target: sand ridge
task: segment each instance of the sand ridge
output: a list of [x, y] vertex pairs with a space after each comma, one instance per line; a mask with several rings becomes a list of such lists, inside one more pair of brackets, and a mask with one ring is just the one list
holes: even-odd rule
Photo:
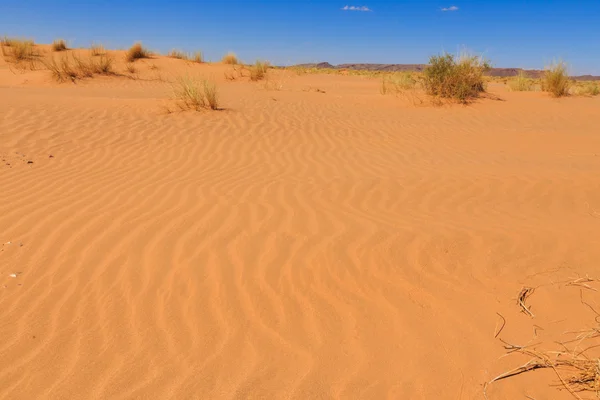
[[[402, 99], [378, 94], [378, 79], [332, 75], [299, 75], [286, 71], [272, 72], [282, 90], [266, 90], [263, 82], [228, 81], [223, 74], [229, 67], [217, 64], [195, 65], [163, 57], [148, 61], [159, 68], [140, 67], [140, 79], [97, 77], [74, 84], [56, 84], [45, 71], [12, 72], [0, 64], [0, 242], [5, 243], [0, 254], [0, 399], [102, 399], [307, 398], [481, 399], [483, 384], [519, 362], [505, 357], [501, 342], [493, 338], [500, 312], [508, 321], [503, 338], [523, 343], [531, 339], [530, 320], [513, 302], [520, 288], [598, 272], [600, 225], [598, 98], [551, 99], [539, 93], [510, 93], [497, 84], [489, 89], [504, 101], [482, 100], [469, 106], [417, 107]], [[588, 309], [578, 306], [578, 288], [540, 289], [530, 300], [543, 336], [551, 337], [593, 319]], [[161, 108], [171, 91], [169, 82], [153, 78], [158, 75], [169, 78], [182, 73], [213, 78], [219, 85], [224, 111], [165, 114]], [[570, 398], [570, 394], [550, 386], [552, 372], [544, 371], [489, 386], [488, 398]]]

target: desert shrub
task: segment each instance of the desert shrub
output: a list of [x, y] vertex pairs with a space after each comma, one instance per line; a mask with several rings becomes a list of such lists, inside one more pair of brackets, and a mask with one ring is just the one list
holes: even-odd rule
[[218, 110], [218, 95], [216, 85], [208, 80], [203, 80], [199, 82], [188, 77], [183, 77], [178, 80], [176, 85], [174, 88], [174, 96], [180, 109], [185, 110], [192, 110], [199, 111], [203, 109], [207, 109]]
[[257, 60], [254, 65], [253, 64], [250, 68], [250, 78], [252, 81], [256, 81], [264, 79], [269, 67], [269, 63], [268, 62], [262, 61]]
[[129, 62], [133, 62], [138, 59], [148, 58], [150, 57], [150, 53], [147, 49], [143, 47], [141, 43], [138, 42], [133, 45], [128, 51], [126, 55], [126, 61]]
[[445, 55], [431, 56], [429, 65], [425, 68], [423, 76], [423, 84], [426, 91], [429, 95], [452, 99], [465, 103], [471, 99], [479, 96], [479, 94], [485, 91], [484, 74], [490, 67], [488, 62], [477, 56], [463, 55], [457, 61], [453, 55], [445, 54]]
[[511, 91], [530, 91], [534, 90], [534, 83], [532, 79], [528, 78], [524, 71], [520, 71], [517, 76], [512, 79], [513, 80], [508, 81], [508, 85]]
[[62, 39], [56, 39], [58, 40], [54, 40], [51, 46], [52, 50], [53, 51], [58, 52], [67, 50], [66, 42]]
[[235, 54], [230, 52], [231, 53], [226, 54], [222, 59], [222, 61], [224, 64], [228, 64], [235, 65], [239, 63], [239, 61], [236, 55]]
[[568, 96], [571, 83], [567, 71], [567, 65], [563, 62], [558, 62], [547, 67], [542, 78], [542, 90], [549, 93], [555, 97]]

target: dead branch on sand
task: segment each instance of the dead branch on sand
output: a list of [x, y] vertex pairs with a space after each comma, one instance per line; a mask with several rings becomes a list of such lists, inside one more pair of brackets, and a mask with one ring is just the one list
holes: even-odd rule
[[534, 315], [530, 310], [530, 309], [525, 303], [528, 298], [532, 295], [535, 290], [534, 288], [528, 287], [523, 287], [520, 292], [517, 299], [517, 304], [521, 307], [522, 311], [523, 312], [529, 315], [530, 317], [534, 317]]

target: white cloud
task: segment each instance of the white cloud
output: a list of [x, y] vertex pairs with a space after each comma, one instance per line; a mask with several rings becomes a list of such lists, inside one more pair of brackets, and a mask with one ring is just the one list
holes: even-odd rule
[[449, 7], [440, 9], [445, 12], [451, 11], [455, 11], [459, 10], [459, 7], [455, 6], [451, 6]]
[[372, 11], [369, 7], [365, 6], [350, 6], [346, 5], [346, 6], [342, 8], [342, 10], [347, 11], [358, 11], [367, 12]]

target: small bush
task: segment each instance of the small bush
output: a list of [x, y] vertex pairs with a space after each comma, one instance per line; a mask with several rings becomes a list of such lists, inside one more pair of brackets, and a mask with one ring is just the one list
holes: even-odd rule
[[143, 47], [141, 43], [135, 43], [128, 51], [126, 55], [126, 61], [129, 62], [133, 62], [138, 59], [149, 58], [150, 56], [150, 52], [146, 49]]
[[259, 61], [257, 60], [254, 65], [253, 64], [250, 68], [250, 79], [253, 81], [258, 81], [264, 79], [269, 67], [269, 63], [267, 62]]
[[189, 58], [187, 54], [181, 51], [173, 49], [167, 55], [168, 57], [185, 60], [188, 60]]
[[580, 96], [595, 96], [600, 95], [600, 85], [596, 82], [587, 82], [576, 85], [573, 90], [574, 94]]
[[546, 68], [542, 81], [542, 90], [548, 92], [554, 97], [562, 97], [568, 95], [571, 84], [567, 71], [566, 63], [560, 62], [551, 65]]
[[222, 62], [225, 64], [235, 65], [239, 63], [239, 61], [236, 55], [235, 54], [230, 52], [231, 53], [226, 54], [222, 59]]
[[511, 91], [532, 91], [534, 88], [534, 84], [532, 79], [528, 78], [524, 71], [520, 71], [515, 78], [508, 82], [508, 85]]
[[106, 51], [103, 45], [99, 44], [92, 44], [91, 49], [91, 55], [94, 56], [100, 56], [105, 54], [106, 52]]
[[67, 50], [66, 42], [62, 39], [56, 39], [58, 40], [54, 40], [51, 47], [52, 49], [52, 51], [58, 52]]
[[216, 86], [214, 83], [204, 80], [199, 83], [189, 77], [185, 77], [179, 79], [174, 89], [174, 96], [180, 109], [185, 110], [192, 110], [199, 111], [203, 109], [207, 109], [218, 110], [218, 95]]
[[195, 51], [192, 61], [193, 61], [197, 63], [203, 63], [204, 61], [203, 57], [202, 52], [198, 51], [196, 53]]
[[380, 91], [383, 95], [390, 93], [396, 94], [400, 93], [405, 90], [415, 89], [417, 82], [413, 77], [411, 73], [406, 72], [404, 73], [397, 73], [390, 75], [385, 75], [382, 80]]
[[471, 99], [479, 96], [479, 94], [485, 91], [484, 79], [483, 75], [490, 67], [488, 63], [480, 57], [465, 55], [456, 60], [453, 55], [447, 54], [438, 56], [431, 56], [429, 65], [424, 69], [424, 78], [423, 82], [426, 92], [430, 95], [452, 99], [465, 103]]

